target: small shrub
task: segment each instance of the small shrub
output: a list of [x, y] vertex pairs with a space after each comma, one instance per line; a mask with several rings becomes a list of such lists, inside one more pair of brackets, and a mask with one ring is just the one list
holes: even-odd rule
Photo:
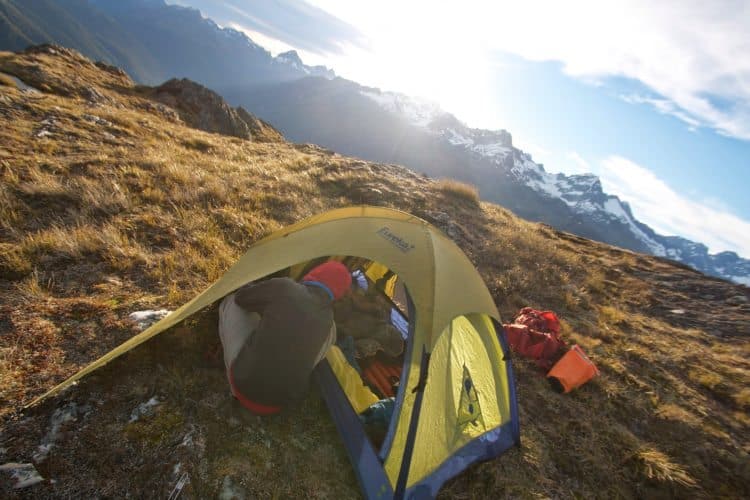
[[599, 317], [601, 321], [607, 324], [616, 325], [623, 325], [627, 324], [627, 317], [626, 313], [615, 307], [609, 306], [601, 306], [599, 309], [600, 312]]
[[437, 189], [445, 195], [461, 200], [466, 201], [473, 205], [479, 206], [480, 202], [479, 191], [476, 186], [453, 179], [442, 179], [437, 182]]
[[714, 389], [724, 382], [724, 378], [720, 375], [701, 368], [697, 368], [689, 371], [688, 376], [691, 380], [709, 389]]
[[24, 277], [29, 274], [32, 270], [31, 260], [15, 245], [0, 243], [0, 279], [13, 280], [17, 280]]
[[199, 151], [205, 153], [213, 151], [215, 147], [212, 143], [200, 138], [193, 138], [182, 141], [182, 144], [187, 148]]
[[683, 467], [672, 462], [669, 457], [659, 451], [649, 448], [644, 448], [637, 452], [634, 458], [636, 469], [650, 480], [658, 482], [669, 482], [690, 488], [696, 485], [695, 481]]

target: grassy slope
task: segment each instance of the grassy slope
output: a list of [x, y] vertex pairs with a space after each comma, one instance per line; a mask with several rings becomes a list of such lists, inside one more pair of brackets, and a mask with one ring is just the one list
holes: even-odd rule
[[[314, 390], [303, 405], [284, 416], [262, 420], [247, 414], [228, 398], [221, 360], [205, 356], [218, 346], [212, 309], [109, 365], [63, 396], [21, 415], [18, 410], [26, 402], [135, 333], [127, 313], [149, 307], [176, 308], [212, 282], [255, 240], [289, 223], [330, 208], [361, 203], [396, 207], [433, 221], [457, 242], [479, 269], [506, 321], [524, 304], [554, 310], [563, 318], [565, 340], [583, 345], [601, 369], [602, 377], [571, 395], [553, 394], [532, 363], [514, 357], [524, 444], [496, 460], [474, 467], [444, 487], [444, 495], [451, 498], [705, 496], [747, 497], [750, 493], [748, 446], [750, 439], [750, 306], [731, 297], [748, 297], [748, 290], [655, 258], [638, 255], [522, 221], [503, 208], [475, 201], [464, 186], [422, 178], [399, 167], [367, 163], [306, 145], [250, 142], [189, 129], [139, 96], [128, 80], [71, 56], [0, 54], [0, 70], [44, 86], [45, 93], [33, 95], [0, 85], [0, 451], [1, 461], [29, 461], [50, 427], [55, 408], [76, 406], [77, 421], [64, 423], [60, 438], [47, 459], [37, 463], [43, 475], [56, 481], [14, 493], [0, 476], [0, 492], [5, 496], [167, 495], [182, 471], [191, 475], [185, 497], [211, 497], [231, 482], [252, 497], [356, 498], [359, 488], [320, 397]], [[161, 401], [154, 415], [129, 423], [131, 410], [154, 395]]]

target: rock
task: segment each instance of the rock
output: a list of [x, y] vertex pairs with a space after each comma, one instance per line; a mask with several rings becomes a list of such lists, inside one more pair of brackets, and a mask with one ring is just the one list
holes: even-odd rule
[[85, 120], [91, 123], [102, 126], [108, 126], [106, 127], [112, 126], [112, 123], [100, 117], [94, 115], [86, 114], [85, 114], [81, 117]]
[[139, 329], [144, 330], [153, 324], [159, 321], [171, 313], [171, 311], [164, 309], [158, 310], [151, 310], [137, 311], [129, 314], [129, 318], [136, 323]]
[[225, 476], [222, 485], [222, 489], [219, 495], [219, 500], [244, 500], [246, 497], [245, 492], [238, 486], [233, 482], [230, 476]]
[[74, 401], [64, 406], [56, 409], [50, 420], [50, 429], [43, 439], [33, 456], [34, 461], [38, 463], [44, 461], [47, 457], [50, 451], [54, 446], [58, 438], [63, 425], [77, 420], [79, 413], [84, 414], [88, 413], [92, 409], [88, 406], [79, 407]]
[[239, 116], [249, 127], [254, 141], [261, 142], [284, 142], [284, 136], [272, 126], [266, 122], [256, 117], [241, 107], [236, 108], [236, 111]]
[[22, 52], [25, 54], [42, 54], [66, 57], [81, 62], [90, 64], [90, 61], [86, 58], [78, 51], [53, 44], [40, 44], [42, 45], [30, 46]]
[[440, 229], [450, 238], [455, 241], [459, 241], [466, 238], [466, 232], [461, 226], [454, 222], [448, 214], [444, 212], [433, 212], [425, 212], [425, 218]]
[[126, 72], [122, 69], [118, 67], [110, 65], [100, 61], [95, 62], [96, 67], [121, 78], [130, 80], [130, 78]]
[[149, 416], [154, 413], [154, 408], [162, 403], [155, 397], [151, 397], [146, 403], [142, 403], [131, 412], [129, 423], [138, 421], [141, 417], [145, 416]]
[[40, 126], [34, 133], [34, 137], [41, 138], [53, 136], [57, 130], [56, 129], [57, 122], [54, 117], [49, 116], [40, 122]]
[[736, 306], [745, 304], [749, 302], [750, 302], [750, 300], [746, 297], [748, 296], [741, 295], [737, 295], [727, 299], [725, 302], [729, 305]]
[[192, 126], [201, 130], [248, 139], [252, 137], [251, 128], [240, 116], [237, 111], [233, 109], [216, 93], [188, 79], [172, 79], [150, 91], [150, 97], [176, 110], [182, 120]]
[[0, 466], [0, 470], [10, 473], [14, 482], [13, 489], [20, 489], [28, 487], [43, 481], [44, 480], [33, 465], [29, 463], [7, 463]]
[[152, 113], [159, 115], [164, 118], [172, 122], [178, 123], [182, 121], [178, 113], [173, 109], [160, 103], [155, 104], [149, 101], [145, 101], [138, 104], [139, 108]]
[[82, 88], [80, 92], [80, 96], [87, 100], [90, 105], [98, 105], [111, 104], [112, 100], [108, 97], [104, 95], [98, 90], [94, 87], [90, 86], [87, 86]]

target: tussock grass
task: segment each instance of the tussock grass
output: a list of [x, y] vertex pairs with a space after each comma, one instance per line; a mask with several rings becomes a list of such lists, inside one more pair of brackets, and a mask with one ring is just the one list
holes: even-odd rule
[[646, 448], [639, 451], [634, 457], [635, 467], [640, 469], [640, 473], [644, 475], [649, 479], [658, 482], [676, 483], [681, 486], [691, 488], [696, 485], [695, 480], [687, 473], [683, 467], [670, 461], [669, 457], [657, 450]]
[[[744, 293], [745, 289], [700, 276], [676, 265], [567, 235], [519, 219], [502, 207], [478, 202], [476, 188], [452, 181], [434, 182], [400, 168], [346, 158], [309, 145], [255, 143], [194, 130], [149, 107], [125, 83], [85, 66], [74, 79], [64, 79], [70, 70], [44, 55], [33, 60], [50, 76], [49, 93], [33, 98], [10, 92], [16, 110], [13, 119], [1, 118], [0, 142], [10, 154], [0, 156], [0, 412], [4, 425], [0, 445], [18, 460], [28, 460], [45, 434], [53, 409], [69, 401], [96, 407], [84, 426], [68, 424], [54, 461], [43, 465], [57, 484], [40, 486], [40, 496], [123, 496], [171, 492], [174, 465], [181, 462], [192, 478], [186, 495], [216, 497], [226, 476], [242, 485], [250, 496], [349, 498], [357, 495], [356, 481], [320, 397], [314, 393], [286, 418], [256, 420], [229, 400], [221, 361], [207, 361], [206, 354], [217, 347], [215, 308], [147, 343], [86, 380], [79, 388], [28, 414], [23, 426], [16, 413], [20, 406], [136, 333], [126, 314], [140, 308], [177, 308], [222, 275], [251, 244], [285, 225], [330, 208], [363, 203], [399, 208], [434, 222], [460, 246], [478, 268], [506, 322], [524, 305], [553, 310], [561, 317], [564, 340], [582, 345], [603, 375], [570, 395], [554, 394], [534, 363], [514, 356], [523, 445], [452, 480], [442, 492], [445, 498], [550, 497], [749, 497], [750, 379], [749, 311], [722, 307], [722, 299]], [[127, 424], [132, 409], [154, 395], [164, 402], [153, 418]], [[91, 106], [76, 92], [92, 84], [113, 101]], [[106, 143], [100, 128], [78, 118], [85, 112], [107, 120], [116, 144]], [[52, 116], [56, 124], [53, 136], [35, 138], [41, 121]], [[0, 69], [32, 64], [0, 53]], [[180, 444], [190, 434], [194, 447]], [[0, 496], [13, 494], [0, 484]], [[715, 310], [726, 311], [717, 322]]]
[[191, 138], [183, 141], [183, 145], [188, 148], [196, 150], [204, 153], [214, 151], [215, 149], [214, 145], [210, 142], [204, 139], [200, 138]]
[[474, 185], [453, 179], [441, 179], [436, 182], [437, 190], [447, 196], [467, 202], [473, 205], [478, 206], [480, 202], [479, 189]]
[[0, 86], [4, 86], [8, 87], [17, 88], [17, 85], [14, 79], [8, 75], [4, 74], [5, 73], [0, 73]]

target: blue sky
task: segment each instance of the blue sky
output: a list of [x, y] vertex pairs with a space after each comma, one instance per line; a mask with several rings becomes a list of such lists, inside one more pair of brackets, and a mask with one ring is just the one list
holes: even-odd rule
[[571, 173], [593, 172], [601, 177], [605, 190], [629, 202], [636, 216], [662, 234], [675, 234], [706, 244], [712, 252], [731, 250], [750, 259], [750, 202], [747, 194], [750, 183], [750, 2], [735, 0], [704, 2], [689, 0], [657, 2], [644, 1], [506, 2], [471, 0], [452, 2], [382, 0], [374, 2], [335, 0], [170, 0], [174, 3], [195, 7], [221, 25], [237, 28], [274, 53], [295, 48], [307, 64], [324, 64], [358, 83], [433, 99], [470, 126], [511, 131], [515, 145], [528, 152], [549, 171]]

